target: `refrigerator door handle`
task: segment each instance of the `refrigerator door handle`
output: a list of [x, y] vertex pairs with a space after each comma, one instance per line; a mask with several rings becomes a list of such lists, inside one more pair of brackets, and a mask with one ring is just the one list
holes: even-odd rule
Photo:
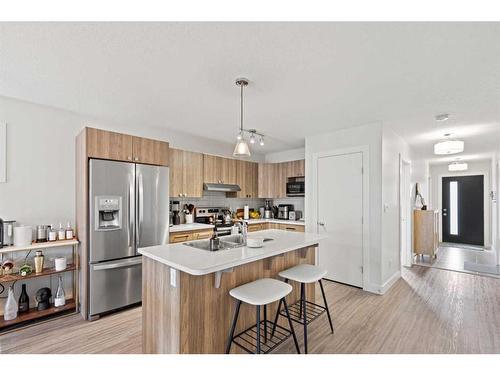
[[143, 177], [142, 173], [138, 173], [138, 205], [137, 209], [138, 213], [137, 214], [138, 218], [137, 223], [137, 240], [136, 238], [137, 247], [139, 247], [141, 235], [141, 228], [143, 223], [144, 215], [144, 192]]
[[122, 268], [130, 267], [140, 265], [142, 264], [142, 257], [139, 257], [139, 259], [133, 258], [135, 259], [129, 259], [121, 260], [116, 262], [104, 264], [97, 264], [92, 267], [94, 271]]
[[133, 235], [134, 231], [133, 226], [134, 220], [132, 212], [133, 212], [133, 205], [132, 196], [134, 195], [133, 190], [134, 187], [132, 183], [130, 183], [127, 195], [128, 211], [127, 227], [128, 235], [128, 246], [129, 248], [133, 246], [134, 246], [133, 241]]

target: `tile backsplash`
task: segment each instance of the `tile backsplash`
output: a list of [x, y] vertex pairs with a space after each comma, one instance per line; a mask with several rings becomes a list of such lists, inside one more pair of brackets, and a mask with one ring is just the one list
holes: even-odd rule
[[[203, 197], [199, 198], [187, 198], [171, 197], [170, 201], [179, 201], [181, 209], [186, 204], [190, 203], [197, 207], [229, 207], [233, 211], [239, 208], [243, 208], [245, 204], [248, 204], [250, 208], [257, 210], [265, 205], [265, 199], [261, 198], [228, 198], [224, 192], [215, 192], [203, 191]], [[295, 197], [293, 198], [288, 198], [272, 199], [273, 205], [284, 204], [294, 204], [295, 210], [299, 210], [303, 212], [304, 206], [304, 197]], [[183, 221], [183, 217], [181, 215], [181, 221]]]

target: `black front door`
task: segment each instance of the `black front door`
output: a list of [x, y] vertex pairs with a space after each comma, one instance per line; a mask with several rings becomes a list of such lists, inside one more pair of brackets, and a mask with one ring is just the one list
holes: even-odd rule
[[446, 177], [442, 177], [442, 224], [443, 242], [447, 242], [477, 245], [484, 246], [484, 176], [478, 175], [476, 176], [468, 176]]

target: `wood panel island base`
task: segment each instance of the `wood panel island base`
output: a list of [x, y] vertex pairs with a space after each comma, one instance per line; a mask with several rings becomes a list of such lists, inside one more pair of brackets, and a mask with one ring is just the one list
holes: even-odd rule
[[[277, 278], [280, 271], [302, 263], [314, 264], [316, 248], [320, 239], [325, 237], [309, 233], [294, 233], [278, 230], [267, 230], [257, 233], [251, 233], [248, 237], [264, 237], [273, 239], [266, 242], [263, 248], [257, 249], [242, 247], [214, 252], [196, 249], [183, 244], [173, 244], [140, 249], [143, 256], [143, 301], [142, 305], [143, 335], [143, 353], [193, 354], [198, 353], [224, 353], [235, 307], [235, 301], [229, 294], [229, 290], [240, 285], [265, 277]], [[238, 333], [255, 324], [255, 308], [242, 303], [236, 331]], [[290, 305], [298, 301], [300, 290], [297, 285], [292, 283], [294, 290], [286, 299]], [[276, 313], [278, 302], [268, 306], [268, 319], [273, 320]], [[314, 285], [307, 285], [307, 295], [309, 300], [314, 300]], [[278, 324], [287, 327], [286, 319], [281, 316]], [[233, 344], [232, 353], [244, 352]]]

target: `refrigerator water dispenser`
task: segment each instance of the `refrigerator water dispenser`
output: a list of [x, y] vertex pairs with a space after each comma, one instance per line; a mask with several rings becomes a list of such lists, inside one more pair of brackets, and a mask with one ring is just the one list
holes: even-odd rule
[[117, 230], [122, 228], [122, 198], [118, 196], [97, 196], [95, 199], [95, 206], [96, 219], [95, 217], [96, 228], [94, 228], [98, 231], [113, 230]]

